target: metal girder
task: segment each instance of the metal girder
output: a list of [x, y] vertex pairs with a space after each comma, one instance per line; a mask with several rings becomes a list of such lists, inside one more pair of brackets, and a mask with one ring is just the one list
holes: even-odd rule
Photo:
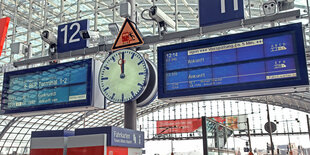
[[7, 131], [13, 124], [19, 120], [19, 117], [16, 117], [12, 119], [5, 127], [1, 132], [0, 135], [0, 141], [2, 139], [4, 135]]
[[[195, 29], [183, 31], [169, 33], [163, 36], [162, 38], [158, 35], [152, 36], [148, 36], [143, 38], [144, 42], [144, 45], [150, 45], [155, 44], [162, 43], [180, 38], [186, 38], [200, 35], [212, 32], [216, 32], [225, 30], [229, 30], [239, 28], [245, 26], [249, 26], [256, 25], [264, 23], [277, 21], [280, 20], [285, 20], [289, 18], [297, 19], [300, 15], [300, 10], [295, 10], [293, 11], [279, 13], [275, 15], [271, 16], [267, 16], [255, 18], [244, 20], [240, 20], [226, 23], [203, 27]], [[100, 45], [96, 47], [77, 50], [64, 53], [60, 53], [50, 57], [50, 56], [43, 57], [31, 59], [26, 60], [14, 63], [14, 66], [22, 66], [32, 64], [40, 63], [48, 61], [55, 59], [63, 59], [80, 56], [83, 56], [97, 53], [101, 51], [105, 51], [107, 52], [111, 50], [112, 44]]]
[[91, 110], [93, 111], [88, 111], [84, 114], [80, 116], [74, 120], [72, 121], [65, 127], [64, 128], [63, 130], [67, 130], [72, 128], [72, 127], [85, 119], [92, 114], [98, 111], [99, 110]]

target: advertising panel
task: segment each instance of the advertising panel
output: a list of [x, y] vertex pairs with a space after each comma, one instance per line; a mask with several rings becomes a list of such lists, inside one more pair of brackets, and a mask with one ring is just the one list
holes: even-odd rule
[[[191, 119], [186, 119], [166, 120], [162, 120], [156, 121], [156, 133], [157, 135], [162, 134], [168, 134], [187, 133], [191, 133], [197, 131], [201, 128], [202, 124], [202, 122], [201, 118], [189, 118]], [[240, 116], [225, 116], [227, 117], [222, 116], [212, 117], [208, 117], [208, 119], [210, 119], [214, 120], [219, 123], [225, 125], [230, 128], [234, 130], [241, 130], [246, 129], [246, 123], [245, 125], [246, 119], [246, 115], [242, 115]]]

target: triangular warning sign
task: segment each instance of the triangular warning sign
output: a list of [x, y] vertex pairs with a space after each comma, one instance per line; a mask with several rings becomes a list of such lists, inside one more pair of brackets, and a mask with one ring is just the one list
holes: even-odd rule
[[137, 31], [137, 30], [133, 25], [131, 21], [127, 18], [126, 18], [125, 22], [124, 22], [120, 31], [112, 47], [112, 50], [117, 50], [131, 47], [135, 46], [142, 45], [144, 42], [141, 37]]

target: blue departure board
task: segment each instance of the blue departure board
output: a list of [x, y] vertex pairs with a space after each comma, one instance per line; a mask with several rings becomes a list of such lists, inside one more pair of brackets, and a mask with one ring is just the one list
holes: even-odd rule
[[22, 112], [26, 112], [38, 110], [54, 109], [57, 108], [72, 107], [84, 105], [88, 105], [90, 102], [91, 72], [91, 67], [92, 63], [91, 58], [87, 60], [81, 60], [73, 62], [35, 68], [5, 73], [3, 85], [1, 109], [7, 113]]
[[185, 96], [218, 93], [223, 93], [231, 91], [239, 91], [289, 86], [300, 85], [308, 85], [308, 80], [301, 24], [295, 24], [272, 28], [220, 37], [179, 44], [160, 47], [158, 49], [159, 96], [159, 98], [180, 97]]

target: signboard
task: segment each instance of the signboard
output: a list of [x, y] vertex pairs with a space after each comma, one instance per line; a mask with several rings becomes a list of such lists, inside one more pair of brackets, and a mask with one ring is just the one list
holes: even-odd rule
[[107, 134], [107, 145], [110, 146], [130, 147], [131, 148], [144, 148], [144, 132], [128, 129], [110, 126], [106, 127], [100, 127], [92, 128], [76, 129], [75, 131], [75, 135], [77, 136], [84, 135], [99, 134], [103, 134], [103, 133]]
[[62, 53], [80, 49], [87, 48], [88, 46], [88, 40], [83, 40], [79, 33], [82, 30], [89, 30], [89, 23], [88, 19], [84, 19], [86, 20], [82, 20], [64, 24], [58, 26], [57, 45], [57, 51], [58, 53]]
[[245, 96], [306, 91], [309, 83], [308, 78], [303, 40], [302, 29], [301, 23], [284, 26], [231, 35], [179, 44], [160, 47], [158, 49], [158, 59], [159, 87], [158, 98], [171, 102], [180, 101], [187, 101]]
[[244, 19], [244, 13], [243, 0], [199, 0], [199, 17], [200, 27], [216, 24], [228, 22], [241, 19]]
[[[72, 110], [82, 106], [90, 106], [94, 105], [92, 95], [94, 95], [92, 81], [92, 74], [95, 62], [91, 59], [82, 60], [71, 62], [29, 69], [10, 72], [6, 72], [4, 75], [1, 108], [5, 114], [9, 114], [29, 112], [30, 114], [36, 114], [37, 111], [46, 110], [50, 112], [57, 109], [57, 112], [61, 112], [60, 108], [73, 108]], [[96, 93], [98, 99], [102, 99], [101, 95]], [[68, 112], [71, 111], [67, 109], [64, 111]]]
[[5, 41], [8, 28], [10, 19], [11, 18], [8, 17], [0, 19], [0, 57], [2, 52], [3, 48], [4, 42]]
[[133, 26], [132, 21], [130, 21], [127, 17], [124, 23], [112, 47], [112, 50], [117, 50], [131, 47], [141, 45], [145, 42], [142, 39], [142, 38], [135, 27]]
[[191, 133], [195, 131], [202, 126], [202, 122], [200, 118], [193, 118], [191, 119], [186, 119], [168, 120], [164, 120], [156, 121], [156, 134], [163, 134], [180, 133]]
[[238, 116], [225, 116], [227, 117], [222, 116], [212, 117], [207, 117], [210, 119], [214, 120], [219, 123], [223, 124], [230, 128], [234, 130], [242, 130], [246, 129], [246, 115], [240, 115]]
[[[190, 119], [186, 119], [166, 120], [162, 120], [156, 121], [156, 134], [167, 134], [186, 133], [191, 133], [197, 131], [202, 125], [202, 123], [201, 118], [191, 118]], [[211, 119], [221, 124], [225, 125], [230, 128], [234, 130], [237, 130], [246, 129], [246, 126], [244, 125], [246, 121], [246, 115], [243, 115], [239, 116], [225, 116], [227, 117], [222, 116], [212, 117], [208, 117], [208, 119]]]

